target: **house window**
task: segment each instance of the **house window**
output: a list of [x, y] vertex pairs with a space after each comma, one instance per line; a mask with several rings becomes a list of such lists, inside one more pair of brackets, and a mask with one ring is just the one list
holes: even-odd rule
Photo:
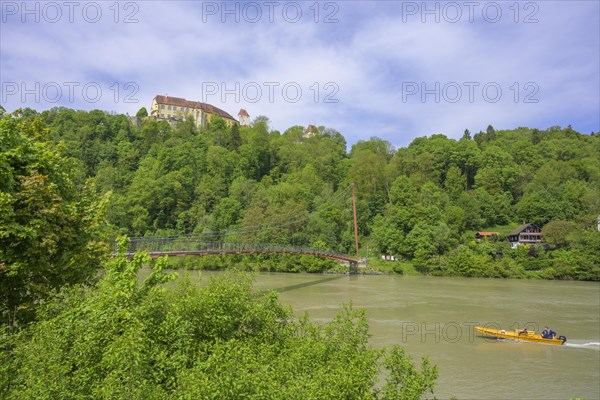
[[163, 104], [164, 105], [160, 105], [161, 110], [162, 109], [165, 109], [165, 105]]
[[168, 106], [168, 110], [171, 110], [172, 109], [170, 105]]

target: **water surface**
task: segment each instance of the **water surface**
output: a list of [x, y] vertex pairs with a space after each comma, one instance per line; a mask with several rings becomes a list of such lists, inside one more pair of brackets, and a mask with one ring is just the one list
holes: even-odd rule
[[[314, 321], [329, 321], [345, 302], [365, 310], [370, 324], [371, 344], [378, 347], [400, 344], [416, 359], [426, 355], [440, 368], [435, 395], [441, 399], [455, 396], [460, 399], [566, 399], [574, 397], [600, 399], [600, 287], [598, 283], [580, 282], [386, 276], [360, 276], [305, 274], [261, 273], [256, 276], [257, 288], [279, 290], [281, 303], [292, 306], [297, 316], [306, 311]], [[541, 331], [545, 324], [569, 339], [566, 346], [491, 340], [480, 337], [472, 329], [476, 325], [511, 329], [525, 327]], [[204, 277], [215, 273], [202, 272]]]

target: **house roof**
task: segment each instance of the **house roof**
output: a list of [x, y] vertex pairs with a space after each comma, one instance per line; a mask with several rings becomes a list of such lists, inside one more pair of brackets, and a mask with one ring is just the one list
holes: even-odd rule
[[224, 118], [235, 120], [232, 116], [223, 110], [216, 107], [210, 104], [206, 103], [199, 102], [187, 100], [182, 98], [166, 96], [158, 95], [154, 97], [158, 104], [162, 104], [175, 106], [184, 107], [195, 109], [199, 109], [205, 112], [212, 114], [216, 114]]
[[508, 233], [509, 236], [518, 235], [522, 232], [528, 227], [531, 226], [536, 226], [537, 228], [537, 225], [529, 223], [530, 224], [524, 224], [519, 226]]
[[495, 235], [498, 236], [500, 235], [499, 232], [494, 232], [478, 231], [477, 234], [483, 236], [491, 236]]
[[243, 108], [238, 112], [238, 116], [244, 116], [249, 117], [249, 116], [248, 112], [244, 109]]

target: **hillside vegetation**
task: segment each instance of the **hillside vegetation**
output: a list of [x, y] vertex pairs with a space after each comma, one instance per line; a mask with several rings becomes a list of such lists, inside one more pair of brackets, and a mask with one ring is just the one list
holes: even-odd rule
[[[396, 149], [388, 142], [376, 137], [358, 142], [348, 149], [345, 138], [335, 130], [320, 126], [316, 135], [305, 139], [305, 128], [296, 125], [283, 132], [272, 130], [266, 117], [257, 117], [250, 127], [228, 127], [219, 119], [203, 129], [195, 129], [192, 121], [180, 122], [174, 130], [168, 123], [146, 118], [134, 123], [124, 115], [58, 108], [40, 113], [27, 109], [21, 112], [21, 118], [38, 121], [47, 132], [46, 139], [60, 146], [61, 154], [69, 161], [75, 185], [95, 184], [96, 195], [110, 194], [106, 213], [110, 235], [123, 234], [134, 236], [214, 233], [215, 240], [266, 242], [311, 246], [352, 253], [354, 247], [351, 203], [348, 189], [351, 182], [356, 185], [359, 233], [363, 256], [368, 243], [370, 256], [392, 255], [423, 273], [458, 276], [522, 277], [600, 280], [600, 233], [596, 228], [600, 207], [600, 134], [586, 135], [567, 128], [496, 130], [492, 127], [473, 135], [466, 130], [459, 141], [439, 134], [415, 139], [407, 147]], [[545, 247], [511, 249], [503, 235], [512, 228], [524, 222], [541, 226], [547, 242]], [[473, 234], [478, 230], [501, 231], [500, 240], [476, 242]]]

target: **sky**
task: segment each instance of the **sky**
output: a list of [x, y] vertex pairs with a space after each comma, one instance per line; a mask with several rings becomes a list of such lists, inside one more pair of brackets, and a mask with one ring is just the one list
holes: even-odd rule
[[265, 115], [270, 119], [270, 127], [282, 132], [292, 126], [322, 125], [343, 133], [349, 145], [374, 136], [387, 140], [396, 147], [406, 146], [416, 137], [441, 134], [459, 139], [467, 128], [474, 134], [491, 124], [495, 129], [567, 127], [587, 134], [600, 131], [600, 1], [294, 1], [0, 1], [0, 104], [9, 112], [24, 106], [40, 111], [60, 106], [86, 110], [98, 109], [133, 115], [142, 107], [149, 109], [155, 95], [166, 95], [210, 103], [235, 116], [242, 107], [252, 116]]

